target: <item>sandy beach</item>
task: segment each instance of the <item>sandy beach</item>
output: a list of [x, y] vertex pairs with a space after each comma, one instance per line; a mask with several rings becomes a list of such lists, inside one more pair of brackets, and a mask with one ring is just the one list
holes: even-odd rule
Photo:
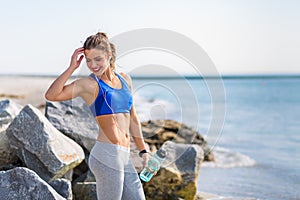
[[[44, 96], [45, 93], [55, 79], [55, 77], [50, 77], [28, 76], [5, 76], [1, 75], [0, 78], [0, 100], [8, 98], [24, 106], [30, 104], [36, 107], [43, 113], [44, 113], [45, 104], [46, 100]], [[71, 78], [66, 83], [70, 83], [77, 78]]]

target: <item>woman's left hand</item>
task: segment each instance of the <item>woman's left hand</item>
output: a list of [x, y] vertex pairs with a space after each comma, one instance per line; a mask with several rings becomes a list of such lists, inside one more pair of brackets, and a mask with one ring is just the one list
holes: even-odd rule
[[143, 163], [143, 168], [147, 165], [150, 158], [150, 157], [149, 153], [145, 153], [142, 155]]
[[[143, 168], [146, 167], [151, 156], [151, 155], [148, 154], [150, 153], [145, 153], [142, 155], [143, 163]], [[157, 174], [157, 171], [155, 171], [154, 176]]]

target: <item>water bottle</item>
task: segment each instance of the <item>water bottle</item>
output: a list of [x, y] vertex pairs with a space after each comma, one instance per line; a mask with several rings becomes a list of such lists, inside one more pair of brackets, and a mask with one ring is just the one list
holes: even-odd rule
[[162, 149], [159, 149], [150, 159], [147, 164], [141, 172], [140, 175], [141, 180], [146, 181], [144, 182], [149, 182], [155, 173], [156, 172], [158, 171], [161, 165], [161, 164], [165, 159], [166, 155], [166, 151]]

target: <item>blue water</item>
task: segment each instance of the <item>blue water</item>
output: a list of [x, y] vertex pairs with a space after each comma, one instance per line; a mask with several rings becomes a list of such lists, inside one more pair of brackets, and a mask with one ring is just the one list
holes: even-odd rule
[[[235, 197], [254, 197], [260, 199], [300, 199], [300, 98], [300, 78], [244, 78], [222, 79], [226, 96], [225, 101], [219, 100], [212, 102], [211, 93], [204, 79], [137, 79], [133, 79], [134, 88], [138, 88], [135, 94], [137, 98], [137, 110], [142, 119], [173, 119], [184, 123], [196, 129], [213, 145], [241, 153], [248, 156], [256, 161], [256, 165], [245, 167], [217, 168], [201, 167], [197, 190], [220, 195]], [[213, 113], [211, 109], [215, 106], [225, 107], [226, 111], [221, 134], [209, 134], [209, 130], [215, 126], [211, 121]], [[221, 112], [218, 117], [222, 118]]]

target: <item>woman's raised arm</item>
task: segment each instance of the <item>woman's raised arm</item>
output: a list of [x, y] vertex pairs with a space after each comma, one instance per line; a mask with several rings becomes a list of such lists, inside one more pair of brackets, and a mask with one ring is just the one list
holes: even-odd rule
[[84, 56], [82, 55], [81, 55], [78, 60], [78, 56], [84, 52], [84, 47], [83, 49], [82, 47], [75, 50], [72, 56], [70, 66], [54, 81], [46, 92], [44, 97], [48, 100], [53, 101], [62, 101], [71, 99], [77, 97], [82, 91], [82, 87], [79, 81], [77, 80], [71, 83], [72, 84], [65, 85], [66, 82], [70, 77], [75, 70], [79, 67], [82, 60]]

